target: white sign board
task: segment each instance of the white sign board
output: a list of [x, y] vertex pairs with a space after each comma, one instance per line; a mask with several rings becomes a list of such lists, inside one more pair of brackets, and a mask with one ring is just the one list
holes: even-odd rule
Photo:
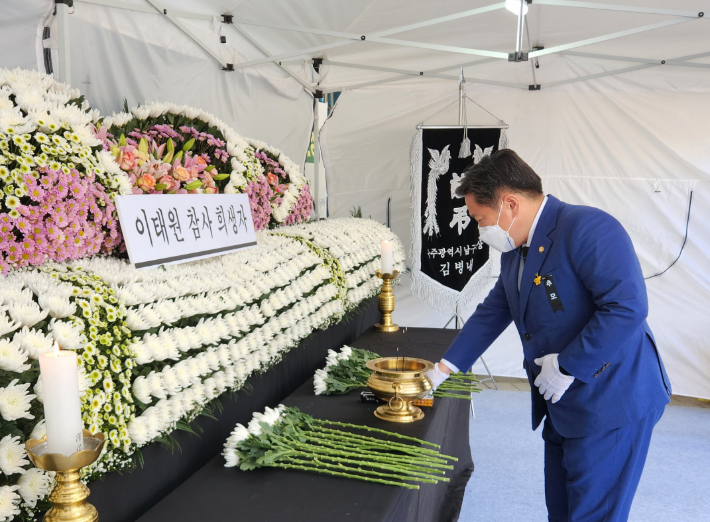
[[176, 264], [217, 256], [256, 246], [256, 238], [248, 196], [244, 194], [155, 194], [151, 195], [128, 195], [116, 197], [116, 204], [122, 231], [131, 263], [137, 268], [147, 268], [161, 265]]

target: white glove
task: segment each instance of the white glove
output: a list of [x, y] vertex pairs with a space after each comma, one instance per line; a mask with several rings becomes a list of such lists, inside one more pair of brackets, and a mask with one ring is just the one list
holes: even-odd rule
[[447, 378], [448, 380], [449, 374], [442, 372], [439, 368], [438, 362], [431, 371], [425, 372], [425, 376], [427, 377], [431, 384], [432, 388], [431, 392], [435, 391]]
[[549, 354], [534, 360], [535, 364], [542, 367], [541, 371], [534, 382], [534, 385], [539, 388], [540, 394], [544, 394], [544, 399], [547, 400], [551, 399], [552, 403], [557, 403], [575, 379], [573, 376], [565, 375], [559, 369], [558, 354]]

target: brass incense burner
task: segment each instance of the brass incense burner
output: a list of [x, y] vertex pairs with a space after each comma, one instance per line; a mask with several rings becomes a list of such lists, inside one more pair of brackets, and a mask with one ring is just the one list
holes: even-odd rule
[[425, 416], [421, 409], [411, 403], [427, 395], [431, 390], [431, 384], [424, 374], [435, 367], [432, 362], [421, 359], [404, 357], [388, 357], [368, 361], [366, 365], [372, 372], [367, 382], [367, 386], [378, 398], [388, 401], [387, 404], [379, 406], [374, 413], [376, 417], [387, 421], [405, 423], [413, 422], [421, 419]]
[[44, 471], [56, 471], [56, 485], [49, 497], [54, 506], [44, 515], [43, 522], [98, 522], [98, 513], [95, 507], [86, 501], [90, 493], [89, 488], [80, 481], [80, 469], [91, 464], [97, 460], [104, 446], [104, 433], [91, 434], [89, 430], [83, 429], [83, 450], [75, 453], [69, 457], [59, 454], [51, 454], [47, 452], [46, 436], [39, 441], [31, 439], [26, 442], [26, 452], [33, 464]]

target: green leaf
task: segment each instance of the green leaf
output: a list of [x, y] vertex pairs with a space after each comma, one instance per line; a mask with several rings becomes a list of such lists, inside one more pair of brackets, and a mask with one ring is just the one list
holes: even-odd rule
[[205, 169], [208, 173], [209, 172], [215, 169], [215, 166], [213, 165], [211, 165], [209, 166]]
[[119, 139], [119, 146], [126, 146], [126, 139], [124, 134], [121, 134], [120, 138]]
[[155, 190], [157, 191], [161, 190], [165, 190], [167, 187], [167, 185], [162, 183], [157, 183], [155, 186]]
[[183, 155], [183, 151], [181, 150], [174, 156], [173, 161], [179, 161], [181, 160]]
[[203, 183], [201, 180], [196, 180], [184, 186], [185, 190], [194, 190], [199, 188], [202, 187]]
[[214, 175], [213, 178], [214, 180], [218, 181], [226, 179], [231, 175], [229, 174], [216, 174], [218, 175]]

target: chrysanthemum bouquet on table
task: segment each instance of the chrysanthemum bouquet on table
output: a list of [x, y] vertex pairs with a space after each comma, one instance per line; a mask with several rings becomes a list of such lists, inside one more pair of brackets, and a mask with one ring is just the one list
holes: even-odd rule
[[121, 241], [113, 199], [115, 194], [131, 192], [129, 181], [94, 136], [88, 106], [79, 93], [45, 75], [32, 71], [0, 69], [0, 207], [0, 270], [5, 274], [12, 268], [41, 264], [48, 260], [78, 259], [99, 252], [111, 252]]
[[[256, 412], [246, 428], [239, 423], [224, 445], [225, 467], [238, 467], [245, 471], [265, 467], [311, 471], [341, 477], [414, 489], [420, 489], [416, 482], [425, 483], [449, 482], [444, 473], [454, 467], [448, 463], [459, 459], [438, 453], [439, 446], [429, 442], [366, 426], [317, 419], [298, 410], [280, 405], [276, 409], [267, 408], [264, 414]], [[358, 431], [370, 432], [386, 439], [359, 434]]]
[[[343, 346], [339, 353], [329, 349], [325, 368], [316, 370], [314, 377], [314, 389], [316, 395], [324, 395], [343, 394], [358, 388], [365, 388], [371, 371], [367, 369], [366, 364], [369, 360], [380, 358], [380, 355], [370, 351], [347, 346]], [[482, 391], [474, 384], [479, 382], [472, 373], [451, 374], [448, 380], [441, 384], [433, 394], [434, 397], [443, 397], [465, 399], [471, 399], [470, 394]]]
[[379, 358], [379, 355], [371, 351], [343, 346], [339, 353], [329, 349], [325, 368], [316, 370], [314, 378], [315, 395], [321, 395], [342, 394], [364, 386], [371, 372], [366, 367], [367, 361]]

